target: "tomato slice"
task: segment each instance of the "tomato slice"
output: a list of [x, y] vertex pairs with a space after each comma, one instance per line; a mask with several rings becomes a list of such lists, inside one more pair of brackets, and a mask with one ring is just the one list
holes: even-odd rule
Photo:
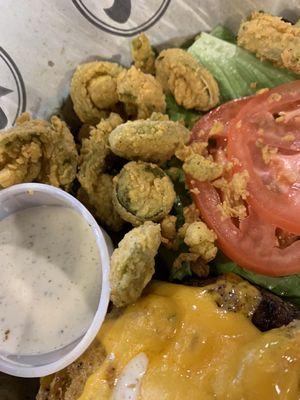
[[[247, 201], [260, 216], [272, 224], [294, 234], [300, 234], [300, 81], [294, 81], [271, 90], [261, 95], [255, 96], [240, 110], [238, 114], [227, 126], [228, 140], [228, 157], [238, 161], [240, 170], [246, 169], [249, 174], [248, 190], [250, 195]], [[262, 153], [262, 148], [268, 151], [273, 151], [268, 162], [264, 161]]]
[[230, 121], [235, 118], [245, 105], [249, 102], [252, 97], [246, 97], [248, 98], [237, 99], [226, 103], [214, 109], [208, 113], [203, 116], [195, 125], [192, 130], [191, 142], [197, 141], [201, 141], [206, 142], [211, 136], [221, 141], [217, 143], [221, 145], [227, 142], [227, 132]]
[[263, 221], [254, 211], [250, 206], [248, 217], [241, 221], [238, 228], [234, 223], [231, 218], [224, 218], [219, 208], [220, 203], [220, 198], [216, 190], [211, 183], [203, 182], [198, 182], [188, 177], [188, 183], [195, 203], [200, 212], [203, 219], [210, 228], [214, 230], [218, 238], [218, 244], [221, 250], [231, 259], [243, 267], [258, 273], [273, 276], [281, 276], [299, 273], [300, 269], [300, 241], [296, 241], [286, 248], [279, 248], [276, 233], [276, 227]]
[[[217, 140], [217, 149], [214, 154], [220, 153], [225, 161], [229, 153], [231, 160], [238, 161], [237, 169], [247, 169], [250, 176], [249, 185], [254, 192], [253, 183], [252, 179], [259, 181], [265, 191], [267, 186], [275, 180], [282, 196], [287, 196], [287, 190], [290, 190], [290, 182], [298, 179], [300, 172], [300, 163], [298, 157], [298, 146], [300, 142], [300, 131], [296, 130], [297, 105], [299, 101], [298, 94], [290, 94], [292, 84], [289, 88], [285, 86], [267, 93], [227, 103], [205, 115], [193, 128], [191, 142], [208, 140], [212, 134]], [[230, 258], [241, 266], [261, 274], [276, 276], [288, 275], [300, 272], [300, 242], [294, 235], [290, 235], [282, 225], [275, 223], [256, 210], [254, 195], [249, 196], [248, 216], [237, 224], [236, 220], [222, 215], [220, 209], [221, 201], [219, 193], [210, 182], [198, 182], [187, 176], [187, 182], [190, 188], [193, 199], [200, 212], [201, 216], [208, 226], [216, 232], [220, 249]], [[278, 146], [280, 151], [272, 156], [271, 164], [266, 164], [262, 158], [262, 153], [256, 142], [260, 137], [259, 129], [265, 129], [265, 143], [272, 147]], [[278, 94], [279, 89], [285, 94], [288, 100], [284, 107], [279, 104], [278, 95], [274, 109], [265, 110], [262, 106], [272, 93]], [[289, 240], [284, 248], [280, 246], [277, 234], [277, 227], [282, 228], [283, 233]], [[281, 123], [274, 122], [274, 113], [280, 116], [281, 111], [289, 113], [286, 121]], [[288, 131], [295, 135], [295, 140], [288, 142], [285, 137]], [[224, 128], [219, 130], [212, 129], [218, 121]], [[254, 130], [252, 125], [257, 122], [261, 125]], [[242, 119], [244, 130], [239, 126]], [[277, 130], [273, 129], [275, 123], [278, 124]], [[300, 86], [298, 82], [296, 86], [300, 91]], [[274, 196], [279, 193], [274, 192]]]

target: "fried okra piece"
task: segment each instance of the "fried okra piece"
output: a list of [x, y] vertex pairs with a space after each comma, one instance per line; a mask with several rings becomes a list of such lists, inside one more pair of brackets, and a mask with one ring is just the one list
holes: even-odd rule
[[117, 211], [123, 219], [135, 225], [139, 225], [146, 221], [159, 221], [165, 217], [171, 210], [176, 196], [172, 182], [165, 172], [156, 165], [151, 163], [137, 162], [132, 161], [126, 164], [118, 175], [114, 179], [114, 188], [113, 197], [114, 205]]
[[155, 54], [152, 48], [149, 40], [147, 36], [143, 33], [133, 39], [131, 43], [131, 53], [134, 63], [135, 67], [145, 73], [151, 74], [155, 74]]
[[80, 154], [79, 165], [78, 179], [83, 189], [79, 192], [80, 200], [92, 210], [95, 216], [103, 223], [112, 229], [116, 231], [121, 229], [123, 222], [119, 215], [114, 208], [112, 202], [112, 193], [113, 191], [112, 176], [104, 173], [106, 158], [110, 152], [108, 145], [108, 135], [114, 128], [123, 122], [119, 114], [111, 113], [108, 119], [102, 119], [98, 125], [90, 132], [90, 137], [82, 140], [82, 146]]
[[21, 183], [34, 181], [48, 184], [68, 190], [70, 187], [76, 175], [78, 156], [75, 144], [74, 139], [66, 124], [57, 117], [52, 117], [50, 122], [42, 120], [32, 120], [28, 114], [23, 114], [18, 120], [16, 126], [6, 131], [0, 135], [0, 188], [4, 188]]
[[125, 70], [118, 75], [117, 82], [117, 91], [120, 101], [125, 104], [126, 111], [129, 116], [137, 117], [139, 119], [145, 119], [150, 117], [153, 112], [159, 112], [164, 113], [166, 109], [165, 95], [160, 84], [152, 75], [144, 73], [133, 66], [129, 70]]
[[133, 229], [125, 235], [119, 244], [117, 249], [113, 253], [111, 259], [110, 279], [111, 291], [111, 299], [115, 306], [120, 307], [125, 306], [137, 300], [145, 287], [151, 279], [154, 273], [155, 257], [161, 242], [160, 225], [152, 222], [146, 222], [142, 225]]
[[122, 67], [115, 63], [102, 61], [95, 61], [78, 66], [72, 78], [70, 93], [76, 114], [82, 122], [93, 125], [97, 124], [100, 120], [108, 114], [107, 110], [112, 110], [118, 101], [117, 86], [117, 78], [123, 69]]
[[176, 150], [185, 144], [189, 141], [190, 134], [189, 130], [179, 123], [171, 121], [149, 120], [138, 120], [134, 121], [128, 121], [127, 123], [120, 125], [109, 134], [109, 144], [112, 151], [117, 155], [130, 160], [139, 160], [161, 164], [168, 160], [174, 155]]
[[155, 62], [156, 72], [156, 77], [161, 84], [166, 93], [171, 92], [175, 99], [177, 104], [182, 106], [187, 109], [195, 109], [203, 111], [209, 110], [217, 105], [219, 101], [219, 90], [217, 82], [209, 71], [205, 68], [190, 54], [184, 50], [176, 48], [161, 51]]
[[183, 167], [184, 172], [189, 175], [193, 178], [201, 182], [212, 181], [220, 177], [223, 173], [224, 168], [223, 168], [222, 164], [216, 163], [213, 159], [209, 157], [205, 157], [199, 154], [193, 154], [187, 158], [184, 162]]
[[279, 67], [284, 67], [300, 75], [300, 27], [295, 26], [287, 22], [283, 21], [281, 17], [274, 16], [260, 12], [254, 12], [249, 20], [246, 21], [241, 24], [238, 34], [238, 45], [246, 49], [251, 52], [255, 53], [258, 58], [269, 60]]
[[98, 125], [90, 131], [88, 138], [83, 138], [79, 161], [79, 168], [78, 179], [82, 186], [88, 193], [93, 192], [93, 185], [97, 183], [98, 176], [104, 171], [105, 163], [106, 158], [110, 152], [108, 141], [109, 134], [119, 125], [123, 123], [122, 117], [115, 113], [111, 113], [109, 117], [105, 119], [102, 119]]
[[196, 221], [190, 224], [185, 224], [180, 230], [179, 234], [184, 237], [184, 242], [189, 248], [190, 253], [194, 254], [199, 256], [203, 261], [208, 262], [215, 258], [217, 252], [217, 248], [215, 244], [217, 237], [213, 230], [210, 230], [204, 222], [200, 221]]
[[104, 224], [112, 230], [117, 231], [121, 230], [124, 223], [120, 216], [115, 209], [113, 203], [112, 199], [113, 195], [113, 178], [111, 175], [102, 173], [98, 176], [97, 181], [93, 186], [93, 191], [88, 193], [81, 187], [78, 192], [77, 197], [90, 211], [90, 212]]

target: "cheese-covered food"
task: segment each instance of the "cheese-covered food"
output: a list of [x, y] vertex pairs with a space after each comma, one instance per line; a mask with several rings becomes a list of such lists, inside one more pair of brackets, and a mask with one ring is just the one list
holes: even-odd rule
[[[65, 371], [51, 379], [43, 380], [38, 400], [69, 399], [68, 394], [72, 390], [72, 399], [86, 400], [107, 399], [168, 400], [181, 399], [210, 400], [214, 399], [247, 400], [259, 399], [268, 400], [282, 399], [287, 400], [298, 399], [300, 394], [298, 382], [300, 377], [300, 326], [298, 322], [263, 333], [254, 326], [249, 318], [260, 301], [260, 292], [248, 283], [242, 281], [242, 286], [232, 286], [230, 292], [219, 290], [227, 285], [225, 280], [202, 288], [162, 283], [153, 283], [142, 298], [125, 309], [123, 313], [112, 314], [107, 319], [98, 335], [97, 344], [102, 346], [103, 351], [96, 366], [91, 354], [90, 363], [86, 362], [87, 352], [83, 364], [90, 372], [88, 377], [78, 382], [78, 373], [82, 378], [82, 371], [69, 374]], [[74, 389], [72, 374], [77, 378], [77, 393]]]

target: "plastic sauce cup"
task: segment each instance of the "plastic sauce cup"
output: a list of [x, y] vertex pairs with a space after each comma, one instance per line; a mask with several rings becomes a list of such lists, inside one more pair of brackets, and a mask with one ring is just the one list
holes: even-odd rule
[[96, 336], [104, 320], [106, 314], [109, 301], [109, 264], [110, 256], [113, 250], [112, 242], [103, 229], [101, 229], [91, 214], [79, 201], [69, 194], [62, 190], [45, 184], [26, 183], [17, 185], [11, 187], [0, 191], [0, 220], [15, 212], [28, 208], [46, 205], [51, 206], [61, 206], [71, 208], [80, 214], [90, 225], [96, 240], [99, 252], [99, 267], [101, 270], [102, 280], [98, 280], [101, 287], [98, 306], [91, 324], [84, 335], [62, 348], [48, 353], [27, 356], [5, 355], [0, 353], [0, 371], [12, 375], [22, 377], [41, 377], [51, 374], [64, 368], [77, 359], [88, 347]]

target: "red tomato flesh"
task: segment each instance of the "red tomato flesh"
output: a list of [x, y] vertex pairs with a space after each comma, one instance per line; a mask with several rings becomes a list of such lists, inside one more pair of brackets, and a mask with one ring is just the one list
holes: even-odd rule
[[[231, 259], [243, 267], [261, 274], [279, 276], [300, 273], [300, 242], [294, 234], [300, 234], [300, 81], [286, 84], [262, 94], [230, 102], [223, 105], [205, 115], [193, 128], [191, 141], [207, 141], [212, 135], [216, 140], [217, 150], [213, 149], [215, 155], [219, 150], [224, 158], [235, 163], [235, 171], [247, 170], [249, 174], [248, 189], [249, 195], [245, 202], [249, 215], [238, 223], [231, 218], [223, 216], [220, 209], [221, 202], [220, 194], [210, 182], [198, 182], [188, 176], [187, 179], [194, 201], [207, 225], [216, 232], [220, 249]], [[293, 240], [284, 247], [280, 247], [277, 235], [278, 228]], [[265, 154], [271, 159], [266, 161], [263, 156], [263, 148], [268, 150]]]

